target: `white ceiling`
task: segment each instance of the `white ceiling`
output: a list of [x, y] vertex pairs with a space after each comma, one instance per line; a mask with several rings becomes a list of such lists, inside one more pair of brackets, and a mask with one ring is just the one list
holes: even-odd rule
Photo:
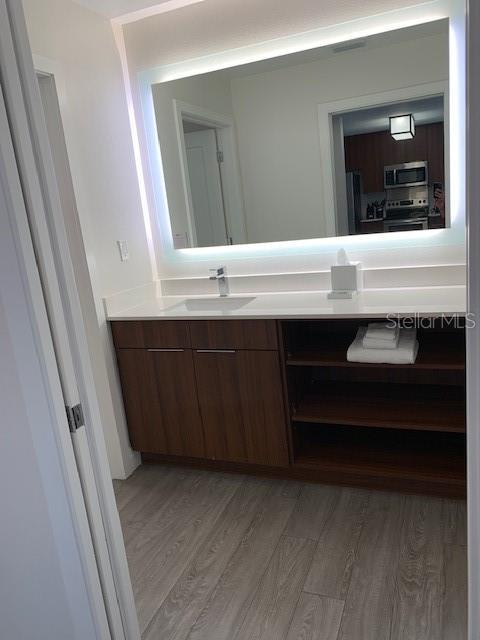
[[[221, 74], [227, 78], [241, 77], [269, 72], [284, 68], [291, 67], [329, 58], [336, 55], [341, 55], [343, 51], [338, 51], [336, 46], [330, 45], [267, 59], [261, 61], [233, 67], [212, 73]], [[360, 52], [366, 50], [402, 43], [438, 34], [443, 34], [448, 38], [448, 20], [439, 20], [433, 22], [373, 35], [361, 40], [354, 41], [359, 47]], [[346, 43], [347, 48], [344, 53], [349, 53], [348, 46], [353, 43]]]
[[420, 125], [444, 121], [444, 105], [443, 96], [434, 96], [420, 99], [391, 104], [383, 105], [375, 107], [342, 114], [343, 126], [345, 135], [355, 135], [380, 131], [389, 130], [389, 116], [402, 115], [412, 113], [414, 116], [416, 125]]
[[154, 6], [171, 2], [171, 0], [74, 0], [74, 2], [109, 18], [115, 18], [127, 14], [145, 9], [148, 9]]

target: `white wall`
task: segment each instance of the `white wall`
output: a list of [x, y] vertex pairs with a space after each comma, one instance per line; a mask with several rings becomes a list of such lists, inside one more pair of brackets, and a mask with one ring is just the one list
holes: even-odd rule
[[[70, 0], [23, 0], [32, 53], [58, 62], [65, 84], [65, 101], [61, 106], [78, 205], [88, 258], [92, 265], [100, 295], [107, 295], [151, 281], [151, 273], [133, 155], [126, 100], [120, 61], [109, 21], [96, 13], [82, 8]], [[117, 239], [127, 239], [130, 249], [130, 261], [120, 263], [116, 243]]]
[[[92, 359], [97, 361], [96, 373], [100, 381], [97, 386], [101, 392], [100, 401], [111, 470], [113, 477], [122, 479], [136, 467], [140, 459], [129, 447], [125, 420], [115, 363], [102, 304], [102, 297], [119, 291], [149, 283], [153, 279], [137, 180], [121, 66], [110, 23], [106, 19], [67, 0], [23, 0], [31, 46], [34, 54], [52, 61], [59, 70], [60, 105], [80, 222], [97, 313], [97, 326], [89, 329], [100, 333], [90, 337], [91, 349], [95, 343], [103, 350], [106, 367], [99, 359], [98, 349], [92, 352]], [[129, 241], [130, 261], [120, 262], [116, 243], [118, 239]]]
[[367, 95], [420, 84], [448, 80], [448, 35], [432, 36], [366, 50], [357, 50], [314, 62], [243, 77], [234, 77], [232, 81], [232, 95], [237, 131], [244, 192], [248, 239], [251, 243], [323, 237], [327, 235], [319, 144], [330, 146], [330, 140], [319, 140], [318, 112], [317, 105], [353, 97]]
[[185, 195], [181, 175], [181, 169], [179, 147], [174, 115], [173, 100], [181, 101], [193, 106], [209, 110], [232, 119], [233, 115], [230, 81], [222, 74], [216, 74], [183, 79], [170, 83], [156, 84], [152, 90], [155, 108], [158, 136], [160, 142], [169, 209], [171, 213], [172, 232], [181, 234], [189, 231]]

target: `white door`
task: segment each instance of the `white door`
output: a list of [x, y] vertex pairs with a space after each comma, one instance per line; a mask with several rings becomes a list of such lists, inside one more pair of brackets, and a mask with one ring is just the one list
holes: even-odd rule
[[214, 128], [198, 131], [185, 133], [185, 142], [190, 190], [197, 241], [197, 246], [209, 246], [224, 245], [229, 243], [225, 219], [221, 178], [217, 147], [216, 134]]
[[[11, 461], [9, 481], [13, 485], [1, 507], [9, 525], [1, 527], [7, 549], [26, 550], [23, 557], [2, 558], [3, 586], [13, 590], [3, 602], [0, 626], [0, 637], [45, 637], [63, 628], [64, 637], [110, 639], [93, 547], [68, 433], [67, 419], [62, 404], [62, 395], [46, 318], [43, 293], [40, 284], [28, 225], [22, 188], [1, 86], [0, 84], [0, 247], [2, 344], [6, 346], [1, 357], [3, 367], [2, 390], [13, 394], [13, 401], [2, 404], [2, 420], [6, 420], [2, 440], [2, 473], [8, 473]], [[24, 471], [18, 459], [11, 460], [19, 446], [23, 449], [28, 468]], [[21, 525], [22, 520], [26, 523], [34, 521], [40, 529], [30, 534]], [[64, 611], [59, 615], [52, 597], [57, 599]], [[22, 602], [29, 603], [28, 608], [19, 611], [17, 606]], [[56, 454], [59, 448], [65, 451], [65, 460]], [[45, 599], [40, 586], [38, 580], [44, 581]], [[70, 516], [73, 529], [67, 533], [68, 521]], [[16, 576], [24, 576], [25, 585], [18, 581]], [[10, 437], [8, 429], [15, 430], [15, 436]], [[28, 492], [28, 482], [36, 481]], [[32, 559], [42, 553], [38, 563]], [[48, 567], [39, 569], [46, 560]], [[44, 500], [55, 500], [53, 506]], [[18, 516], [25, 509], [25, 518]], [[62, 461], [68, 465], [65, 473]], [[54, 617], [50, 622], [45, 616]]]
[[[96, 595], [97, 619], [102, 639], [124, 638], [120, 612], [115, 598], [116, 612], [112, 611], [105, 594], [110, 589], [113, 582], [105, 568], [105, 563], [100, 560], [107, 557], [105, 533], [97, 526], [101, 519], [100, 510], [86, 435], [70, 342], [64, 312], [64, 305], [59, 284], [59, 279], [49, 240], [47, 226], [41, 224], [38, 216], [31, 215], [33, 210], [40, 211], [41, 191], [37, 176], [28, 170], [33, 168], [32, 156], [29, 159], [27, 137], [17, 147], [17, 159], [20, 170], [27, 215], [31, 232], [31, 241], [33, 245], [51, 334], [64, 402], [71, 429], [71, 436], [76, 465], [70, 472], [77, 475], [80, 480], [89, 528], [84, 530], [85, 541], [93, 547], [94, 555], [88, 558], [87, 570], [90, 587]], [[0, 113], [3, 122], [7, 121], [4, 113]], [[5, 105], [0, 100], [0, 108]]]
[[74, 481], [80, 479], [83, 494], [77, 518], [88, 516], [87, 527], [83, 529], [83, 543], [87, 549], [85, 570], [89, 580], [91, 597], [96, 609], [99, 638], [120, 640], [140, 638], [118, 515], [115, 505], [106, 452], [86, 340], [85, 330], [69, 248], [58, 189], [37, 81], [28, 44], [21, 4], [10, 0], [0, 0], [0, 69], [5, 85], [5, 100], [31, 236], [29, 241], [34, 247], [65, 405], [78, 408], [71, 416], [71, 437], [76, 463], [67, 469]]

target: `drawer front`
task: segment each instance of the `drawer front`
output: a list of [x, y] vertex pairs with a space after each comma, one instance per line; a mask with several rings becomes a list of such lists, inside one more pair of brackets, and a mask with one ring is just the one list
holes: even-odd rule
[[190, 348], [190, 338], [188, 322], [184, 321], [150, 320], [152, 321], [112, 321], [112, 332], [114, 341], [116, 348]]
[[198, 320], [190, 322], [191, 347], [195, 349], [231, 349], [278, 350], [277, 327], [275, 320]]

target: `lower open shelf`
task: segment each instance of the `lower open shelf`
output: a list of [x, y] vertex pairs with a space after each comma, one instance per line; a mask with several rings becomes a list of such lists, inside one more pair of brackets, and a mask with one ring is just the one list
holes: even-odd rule
[[371, 384], [358, 382], [351, 384], [340, 382], [328, 383], [313, 383], [308, 386], [291, 415], [292, 422], [332, 423], [355, 426], [367, 426], [392, 429], [411, 429], [465, 433], [465, 404], [463, 388], [420, 385]]
[[413, 491], [435, 493], [441, 495], [464, 496], [466, 489], [466, 453], [465, 436], [460, 434], [391, 430], [330, 425], [296, 424], [293, 431], [294, 465], [298, 470], [323, 473], [333, 481], [357, 477], [360, 484]]

